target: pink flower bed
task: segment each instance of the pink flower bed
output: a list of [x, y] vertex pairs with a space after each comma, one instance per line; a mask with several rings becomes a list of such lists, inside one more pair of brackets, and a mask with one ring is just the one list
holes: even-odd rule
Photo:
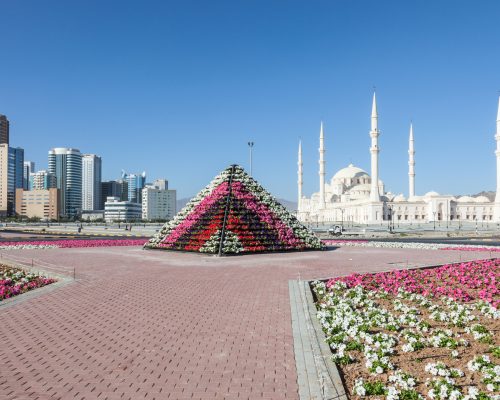
[[364, 240], [346, 239], [323, 239], [322, 242], [328, 245], [340, 245], [351, 244], [366, 243], [370, 242], [368, 240]]
[[0, 265], [0, 301], [26, 292], [55, 282], [57, 281], [55, 279], [49, 278], [32, 273], [27, 272], [23, 270]]
[[326, 287], [330, 288], [336, 281], [345, 282], [350, 288], [359, 285], [370, 290], [383, 291], [394, 294], [401, 288], [409, 292], [434, 297], [447, 296], [459, 301], [467, 302], [476, 299], [481, 299], [488, 302], [496, 307], [500, 306], [500, 259], [484, 260], [444, 265], [440, 267], [425, 269], [401, 270], [372, 274], [354, 274], [329, 280]]
[[449, 250], [468, 251], [473, 251], [496, 252], [500, 252], [500, 247], [472, 247], [464, 246], [462, 247], [446, 247], [439, 249], [442, 250]]
[[21, 247], [25, 246], [44, 247], [73, 248], [98, 247], [127, 246], [141, 246], [145, 243], [143, 239], [123, 239], [114, 240], [110, 239], [100, 240], [65, 240], [43, 241], [30, 241], [8, 242], [0, 242], [0, 247], [6, 247], [10, 246]]

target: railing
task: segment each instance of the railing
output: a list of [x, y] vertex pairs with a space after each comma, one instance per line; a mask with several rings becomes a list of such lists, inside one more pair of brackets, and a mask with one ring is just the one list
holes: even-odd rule
[[76, 268], [74, 267], [59, 265], [55, 264], [42, 260], [34, 258], [23, 257], [18, 255], [0, 253], [0, 265], [3, 261], [8, 264], [13, 264], [13, 266], [17, 266], [26, 268], [41, 275], [47, 274], [52, 275], [57, 275], [71, 278], [76, 280]]

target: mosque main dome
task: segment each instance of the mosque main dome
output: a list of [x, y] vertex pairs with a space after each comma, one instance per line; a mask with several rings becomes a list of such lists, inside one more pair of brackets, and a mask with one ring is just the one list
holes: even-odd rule
[[347, 187], [358, 185], [369, 184], [371, 181], [370, 177], [368, 173], [362, 169], [353, 165], [354, 164], [350, 164], [346, 167], [341, 169], [335, 174], [331, 180], [331, 184], [341, 184]]

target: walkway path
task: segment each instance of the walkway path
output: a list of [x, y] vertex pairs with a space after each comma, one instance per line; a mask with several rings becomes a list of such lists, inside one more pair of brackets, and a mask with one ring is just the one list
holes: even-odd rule
[[[218, 258], [194, 254], [145, 251], [135, 247], [116, 248], [23, 250], [21, 255], [77, 269], [75, 282], [17, 303], [0, 305], [0, 399], [298, 399], [288, 289], [288, 280], [318, 278], [357, 272], [385, 270], [410, 264], [458, 261], [459, 252], [439, 251], [343, 248], [332, 251]], [[490, 254], [463, 252], [462, 258], [486, 257]], [[20, 255], [20, 251], [10, 251], [14, 255]]]

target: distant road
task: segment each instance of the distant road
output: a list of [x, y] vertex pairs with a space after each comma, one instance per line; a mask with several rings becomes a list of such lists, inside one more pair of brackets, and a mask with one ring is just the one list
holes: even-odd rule
[[333, 236], [327, 239], [350, 240], [358, 240], [382, 242], [396, 242], [429, 243], [439, 243], [461, 245], [469, 245], [492, 246], [500, 246], [500, 237], [476, 237], [472, 238], [466, 237], [452, 237], [454, 238], [446, 237], [418, 238], [371, 238], [353, 237], [345, 236], [335, 237]]

